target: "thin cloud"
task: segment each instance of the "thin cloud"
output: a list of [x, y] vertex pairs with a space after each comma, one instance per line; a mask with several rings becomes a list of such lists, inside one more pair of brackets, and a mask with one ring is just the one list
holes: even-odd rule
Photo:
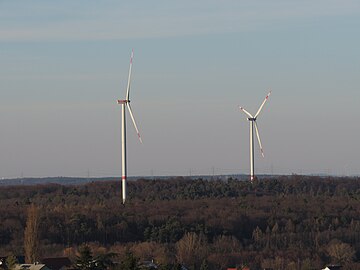
[[15, 5], [5, 6], [0, 13], [3, 19], [0, 29], [0, 41], [4, 42], [39, 41], [59, 41], [128, 39], [145, 38], [153, 38], [185, 36], [232, 32], [252, 31], [273, 25], [283, 25], [289, 22], [294, 22], [311, 18], [319, 18], [329, 16], [340, 16], [358, 14], [360, 5], [359, 1], [304, 1], [300, 2], [284, 1], [198, 1], [194, 3], [190, 1], [186, 1], [181, 4], [174, 4], [165, 2], [154, 7], [136, 4], [121, 4], [111, 1], [104, 5], [90, 1], [77, 1], [74, 5], [67, 1], [57, 7], [53, 7], [54, 3], [41, 2], [42, 6], [27, 6], [20, 9]]

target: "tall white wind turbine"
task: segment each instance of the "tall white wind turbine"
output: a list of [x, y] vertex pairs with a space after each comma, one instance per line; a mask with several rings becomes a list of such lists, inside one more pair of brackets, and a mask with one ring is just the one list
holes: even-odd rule
[[269, 97], [271, 93], [271, 91], [270, 91], [259, 108], [255, 116], [253, 116], [241, 106], [239, 106], [240, 110], [244, 112], [248, 117], [249, 118], [247, 118], [250, 124], [250, 177], [251, 181], [253, 181], [255, 176], [254, 173], [254, 129], [255, 127], [256, 134], [258, 141], [262, 157], [264, 157], [264, 154], [261, 142], [258, 128], [256, 120], [262, 109]]
[[125, 99], [123, 100], [117, 100], [117, 103], [121, 105], [122, 117], [121, 134], [122, 156], [122, 178], [121, 176], [122, 182], [122, 203], [125, 204], [126, 198], [126, 187], [127, 173], [126, 150], [126, 132], [125, 107], [127, 107], [131, 118], [140, 141], [142, 143], [141, 137], [134, 118], [130, 104], [129, 93], [130, 95], [130, 88], [131, 76], [133, 57], [133, 49], [131, 53], [129, 72]]

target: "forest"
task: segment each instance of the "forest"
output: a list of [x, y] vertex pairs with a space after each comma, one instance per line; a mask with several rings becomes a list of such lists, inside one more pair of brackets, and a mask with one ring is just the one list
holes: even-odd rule
[[253, 269], [321, 269], [327, 264], [334, 263], [343, 265], [343, 269], [360, 269], [360, 182], [358, 177], [325, 177], [293, 175], [267, 178], [252, 182], [229, 178], [225, 180], [215, 179], [209, 180], [178, 177], [163, 179], [139, 179], [128, 182], [128, 200], [125, 206], [121, 204], [121, 181], [109, 181], [95, 182], [79, 185], [44, 184], [34, 185], [0, 186], [0, 256], [20, 255], [24, 254], [25, 228], [29, 220], [29, 209], [36, 207], [38, 215], [38, 226], [35, 234], [39, 242], [39, 253], [43, 257], [67, 256], [75, 261], [82, 246], [89, 247], [94, 255], [109, 254], [116, 254], [115, 260], [122, 261], [130, 252], [139, 262], [152, 260], [163, 269], [174, 269], [174, 265], [184, 264], [188, 269], [224, 269], [246, 265]]

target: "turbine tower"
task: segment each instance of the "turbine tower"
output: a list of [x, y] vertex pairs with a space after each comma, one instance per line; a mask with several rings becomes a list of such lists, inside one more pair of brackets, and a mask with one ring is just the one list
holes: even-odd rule
[[243, 107], [239, 106], [240, 110], [244, 112], [248, 117], [249, 118], [247, 118], [250, 124], [250, 180], [253, 181], [255, 176], [254, 173], [254, 129], [255, 127], [256, 134], [258, 141], [262, 157], [264, 157], [264, 155], [257, 124], [256, 120], [262, 109], [269, 97], [271, 93], [271, 91], [270, 91], [259, 108], [255, 116], [253, 116], [246, 110]]
[[125, 111], [126, 111], [125, 107], [127, 107], [131, 118], [140, 141], [142, 143], [141, 137], [134, 118], [130, 104], [129, 94], [130, 92], [130, 86], [131, 76], [133, 57], [133, 49], [131, 53], [129, 72], [125, 99], [123, 100], [117, 100], [117, 103], [121, 105], [122, 118], [121, 133], [122, 156], [122, 177], [121, 175], [122, 183], [122, 203], [125, 204], [126, 198], [126, 187], [127, 173], [126, 150], [126, 126]]

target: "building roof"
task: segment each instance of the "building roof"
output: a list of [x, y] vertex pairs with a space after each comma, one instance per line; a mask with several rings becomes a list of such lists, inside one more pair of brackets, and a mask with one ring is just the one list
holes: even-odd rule
[[339, 270], [343, 267], [340, 265], [329, 265], [322, 270]]
[[59, 270], [63, 268], [70, 267], [72, 264], [69, 258], [67, 257], [58, 257], [54, 258], [45, 258], [40, 261], [47, 266], [52, 270]]
[[44, 264], [18, 264], [15, 266], [15, 270], [51, 270]]

